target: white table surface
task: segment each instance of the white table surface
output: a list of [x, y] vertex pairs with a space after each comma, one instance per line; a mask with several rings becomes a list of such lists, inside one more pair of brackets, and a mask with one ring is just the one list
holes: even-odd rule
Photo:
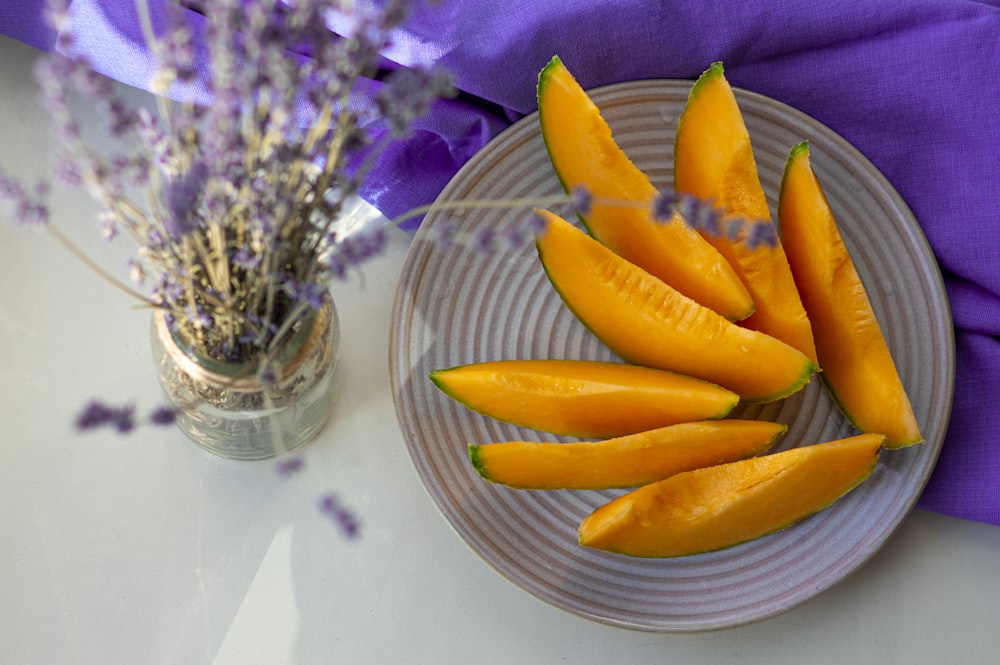
[[[0, 474], [0, 665], [124, 664], [235, 665], [521, 663], [780, 663], [981, 664], [1000, 662], [1000, 529], [917, 510], [873, 560], [840, 584], [787, 614], [757, 624], [704, 634], [654, 634], [609, 627], [555, 609], [512, 585], [484, 563], [454, 534], [420, 483], [396, 424], [387, 368], [390, 309], [408, 238], [398, 233], [385, 254], [364, 267], [364, 277], [334, 287], [343, 327], [342, 393], [331, 422], [305, 451], [306, 469], [291, 479], [280, 478], [272, 463], [230, 462], [205, 454], [173, 429], [143, 429], [125, 438], [113, 433], [76, 434], [72, 419], [90, 397], [151, 407], [160, 401], [148, 343], [149, 315], [88, 271], [42, 231], [0, 223]], [[23, 177], [44, 174], [51, 166], [47, 118], [38, 107], [31, 67], [38, 52], [0, 36], [0, 166]], [[80, 190], [58, 195], [54, 220], [102, 265], [123, 275], [129, 245], [100, 241], [95, 224], [96, 205]], [[347, 541], [316, 507], [318, 497], [332, 490], [361, 517], [361, 538]]]

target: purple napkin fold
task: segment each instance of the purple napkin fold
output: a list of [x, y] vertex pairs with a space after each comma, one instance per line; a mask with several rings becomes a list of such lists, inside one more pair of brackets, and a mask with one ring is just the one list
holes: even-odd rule
[[[445, 0], [438, 6], [418, 8], [387, 58], [402, 66], [435, 60], [454, 72], [461, 97], [437, 105], [409, 140], [390, 149], [362, 194], [389, 217], [432, 200], [463, 163], [514, 120], [534, 110], [537, 73], [555, 53], [568, 63], [584, 88], [642, 78], [696, 78], [712, 61], [723, 60], [731, 84], [783, 101], [823, 122], [863, 152], [896, 188], [922, 225], [944, 274], [955, 322], [958, 359], [954, 408], [942, 455], [918, 506], [931, 511], [1000, 525], [1000, 384], [1000, 32], [1000, 5], [995, 1], [951, 0], [848, 0], [835, 3], [777, 0], [734, 3], [727, 0], [576, 0], [571, 3], [513, 3], [509, 0]], [[129, 0], [76, 0], [70, 7], [82, 48], [107, 75], [140, 87], [146, 85], [144, 53]], [[0, 10], [0, 32], [42, 49], [51, 49], [54, 37], [41, 21], [41, 0], [6, 0]]]

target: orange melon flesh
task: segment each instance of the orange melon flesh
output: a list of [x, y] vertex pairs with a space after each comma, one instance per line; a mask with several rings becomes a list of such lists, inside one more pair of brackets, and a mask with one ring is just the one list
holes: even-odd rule
[[910, 402], [863, 284], [847, 249], [819, 181], [810, 164], [808, 142], [793, 147], [786, 165], [779, 197], [779, 222], [791, 268], [813, 327], [819, 359], [824, 369], [822, 376], [832, 396], [849, 420], [862, 432], [878, 432], [887, 435], [886, 447], [897, 448], [921, 442], [923, 438]]
[[[712, 202], [729, 215], [773, 224], [764, 191], [761, 186], [749, 136], [735, 96], [725, 77], [721, 63], [714, 63], [699, 79], [693, 87], [680, 118], [675, 139], [675, 190]], [[740, 276], [756, 305], [756, 311], [740, 324], [769, 334], [797, 348], [812, 360], [817, 361], [812, 329], [794, 282], [782, 245], [749, 247], [742, 235], [733, 241], [728, 236], [705, 233], [705, 238], [718, 249]]]
[[884, 436], [876, 434], [862, 435], [683, 473], [642, 487], [601, 506], [582, 522], [579, 529], [579, 540], [582, 545], [633, 556], [648, 557], [676, 557], [717, 550], [748, 541], [785, 528], [827, 507], [865, 480], [875, 467]]
[[603, 489], [639, 486], [690, 470], [746, 458], [763, 452], [788, 428], [784, 425], [764, 421], [742, 420], [717, 420], [679, 424], [609, 440], [565, 443], [544, 443], [513, 441], [469, 446], [470, 459], [480, 475], [490, 481], [521, 489]]
[[800, 390], [814, 373], [815, 366], [806, 356], [790, 346], [768, 335], [738, 326], [619, 256], [550, 211], [537, 211], [548, 226], [536, 239], [538, 253], [551, 283], [574, 315], [612, 350], [627, 362], [697, 377], [732, 390], [746, 401], [766, 401], [779, 399]]
[[473, 410], [502, 421], [551, 433], [588, 438], [614, 437], [683, 422], [724, 417], [735, 407], [739, 398], [735, 393], [708, 382], [680, 374], [619, 363], [569, 360], [506, 360], [471, 364], [431, 372], [431, 379], [444, 393]]
[[[582, 218], [589, 232], [608, 247], [671, 285], [682, 293], [732, 320], [744, 318], [754, 310], [754, 303], [737, 274], [719, 252], [678, 216], [668, 223], [654, 221], [650, 216], [650, 206], [658, 193], [647, 176], [633, 164], [616, 143], [608, 126], [597, 107], [558, 58], [554, 58], [540, 73], [537, 92], [541, 133], [556, 174], [567, 192], [583, 186], [595, 197], [593, 208]], [[616, 206], [600, 200], [625, 202]]]

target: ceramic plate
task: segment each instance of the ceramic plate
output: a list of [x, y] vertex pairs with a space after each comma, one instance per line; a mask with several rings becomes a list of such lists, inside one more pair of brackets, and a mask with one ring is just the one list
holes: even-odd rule
[[[840, 502], [784, 531], [722, 551], [675, 559], [637, 559], [584, 548], [577, 544], [577, 528], [584, 516], [622, 491], [526, 491], [509, 489], [481, 480], [467, 459], [467, 443], [512, 440], [552, 440], [536, 431], [505, 425], [467, 410], [441, 393], [427, 378], [432, 369], [486, 360], [525, 358], [616, 359], [566, 309], [547, 280], [531, 243], [484, 253], [465, 241], [446, 247], [435, 241], [445, 224], [467, 237], [486, 227], [501, 234], [525, 220], [525, 210], [454, 211], [429, 215], [418, 230], [402, 271], [392, 315], [390, 359], [392, 387], [400, 426], [417, 472], [433, 500], [461, 538], [487, 563], [521, 589], [568, 612], [613, 625], [652, 631], [698, 631], [737, 626], [777, 615], [819, 594], [864, 564], [891, 536], [912, 509], [938, 457], [950, 411], [954, 378], [954, 350], [950, 314], [939, 269], [918, 224], [890, 184], [859, 152], [826, 127], [794, 109], [763, 96], [736, 91], [753, 143], [762, 183], [774, 211], [782, 170], [791, 146], [805, 138], [811, 142], [811, 157], [881, 322], [927, 441], [924, 445], [884, 453], [874, 475]], [[658, 186], [671, 187], [673, 137], [691, 82], [642, 80], [591, 91], [622, 147]], [[461, 170], [441, 195], [440, 201], [544, 196], [561, 192], [532, 114], [502, 133]], [[802, 392], [775, 404], [739, 407], [733, 416], [776, 420], [790, 426], [776, 450], [839, 438], [855, 433], [816, 378]]]

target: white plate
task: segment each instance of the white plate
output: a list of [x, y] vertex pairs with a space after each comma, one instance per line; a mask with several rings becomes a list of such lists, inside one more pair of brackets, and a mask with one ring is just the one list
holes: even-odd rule
[[[525, 220], [525, 209], [433, 213], [423, 221], [402, 270], [393, 311], [390, 350], [391, 380], [399, 423], [414, 464], [432, 499], [462, 539], [485, 561], [513, 583], [542, 600], [576, 614], [613, 625], [653, 631], [699, 631], [735, 626], [777, 615], [817, 595], [861, 566], [888, 540], [913, 507], [938, 457], [950, 413], [954, 379], [954, 343], [949, 310], [938, 265], [915, 219], [885, 178], [855, 149], [823, 125], [792, 108], [762, 96], [737, 89], [737, 96], [753, 141], [761, 179], [773, 209], [789, 148], [805, 138], [811, 142], [811, 157], [882, 324], [927, 442], [923, 445], [885, 453], [873, 476], [834, 506], [782, 532], [726, 550], [677, 559], [637, 559], [583, 548], [577, 544], [577, 526], [586, 515], [621, 491], [519, 491], [493, 485], [478, 476], [467, 458], [468, 442], [552, 439], [534, 431], [503, 424], [469, 411], [445, 396], [427, 378], [431, 370], [470, 362], [518, 358], [569, 358], [611, 360], [615, 357], [570, 314], [547, 281], [532, 244], [485, 254], [466, 244], [443, 248], [434, 240], [445, 223], [469, 234], [488, 227], [500, 232]], [[591, 91], [621, 146], [658, 186], [671, 187], [673, 137], [691, 82], [642, 80]], [[540, 138], [536, 115], [524, 118], [492, 141], [458, 173], [441, 195], [440, 201], [513, 198], [558, 194], [561, 190]], [[790, 426], [778, 449], [839, 438], [854, 432], [816, 378], [805, 390], [779, 403], [738, 408], [734, 416], [777, 420]]]

